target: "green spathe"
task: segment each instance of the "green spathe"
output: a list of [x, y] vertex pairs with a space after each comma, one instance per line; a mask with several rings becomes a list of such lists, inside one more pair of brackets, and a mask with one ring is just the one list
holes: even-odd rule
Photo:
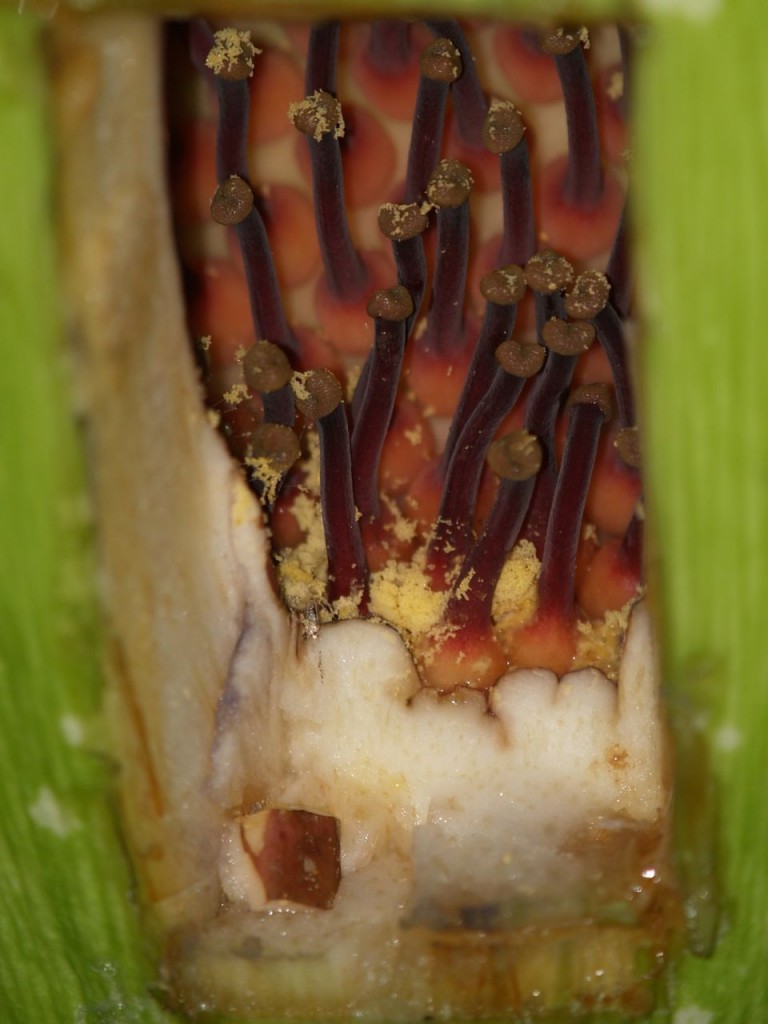
[[660, 18], [651, 60], [641, 69], [636, 179], [639, 188], [638, 235], [648, 333], [647, 354], [642, 366], [647, 418], [648, 483], [655, 530], [667, 680], [678, 704], [693, 703], [685, 713], [690, 721], [702, 707], [720, 793], [723, 885], [726, 899], [726, 931], [712, 960], [684, 962], [675, 1005], [680, 1006], [675, 1024], [728, 1024], [762, 1018], [768, 995], [768, 979], [759, 964], [768, 945], [768, 823], [761, 807], [767, 757], [763, 738], [768, 722], [768, 646], [765, 639], [764, 611], [768, 605], [768, 496], [768, 425], [763, 383], [768, 365], [759, 295], [768, 218], [764, 189], [768, 167], [768, 81], [762, 71], [759, 14], [750, 0], [723, 0], [708, 19]]
[[97, 636], [87, 518], [79, 443], [74, 426], [71, 382], [65, 361], [57, 298], [49, 186], [51, 166], [46, 118], [46, 89], [36, 21], [5, 11], [0, 16], [0, 178], [5, 198], [0, 249], [0, 329], [4, 365], [0, 380], [0, 506], [0, 773], [3, 811], [0, 838], [0, 1001], [3, 1019], [10, 1022], [161, 1020], [145, 995], [138, 935], [128, 902], [131, 883], [112, 818], [110, 768], [87, 735], [98, 707]]
[[[655, 1016], [677, 1024], [734, 1024], [760, 1020], [768, 993], [763, 961], [768, 942], [768, 824], [761, 807], [768, 725], [768, 652], [761, 615], [768, 606], [768, 415], [761, 389], [768, 357], [761, 320], [762, 245], [768, 234], [768, 205], [762, 197], [768, 174], [768, 95], [759, 7], [751, 0], [647, 0], [641, 7], [655, 27], [653, 46], [637, 69], [638, 139], [633, 171], [638, 195], [638, 234], [647, 335], [642, 369], [646, 403], [649, 504], [652, 508], [666, 651], [666, 674], [676, 703], [694, 707], [711, 737], [720, 789], [728, 929], [711, 961], [685, 958], [676, 973], [672, 1010]], [[57, 301], [50, 209], [50, 165], [39, 24], [32, 15], [0, 14], [0, 181], [5, 198], [0, 249], [0, 330], [5, 358], [0, 383], [0, 699], [3, 823], [0, 837], [0, 1006], [9, 1024], [36, 1022], [154, 1022], [171, 1019], [146, 992], [154, 969], [143, 947], [109, 797], [111, 766], [98, 753], [93, 735], [98, 709], [97, 631], [83, 478]], [[482, 7], [491, 13], [530, 14], [553, 5], [533, 2]], [[594, 15], [626, 10], [615, 2], [593, 2], [578, 9]]]

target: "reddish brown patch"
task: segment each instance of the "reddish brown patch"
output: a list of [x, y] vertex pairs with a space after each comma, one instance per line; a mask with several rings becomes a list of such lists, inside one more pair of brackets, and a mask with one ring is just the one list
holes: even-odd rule
[[340, 835], [338, 819], [302, 810], [287, 810], [273, 809], [261, 813], [266, 816], [263, 828], [261, 849], [256, 850], [247, 842], [245, 830], [240, 826], [243, 843], [263, 884], [268, 901], [285, 900], [321, 909], [332, 908], [341, 879], [340, 856]]

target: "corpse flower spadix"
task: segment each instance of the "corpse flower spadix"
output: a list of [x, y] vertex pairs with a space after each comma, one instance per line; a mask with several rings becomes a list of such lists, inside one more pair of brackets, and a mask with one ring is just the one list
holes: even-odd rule
[[[752, 407], [749, 402], [757, 375], [749, 373], [746, 368], [748, 361], [744, 361], [746, 354], [742, 349], [738, 358], [727, 363], [727, 368], [735, 373], [744, 367], [743, 385], [734, 385], [733, 397], [725, 386], [726, 376], [723, 370], [722, 358], [715, 363], [714, 356], [705, 368], [718, 368], [713, 374], [717, 382], [717, 387], [707, 384], [706, 378], [697, 389], [695, 382], [702, 361], [688, 351], [688, 345], [693, 345], [693, 338], [703, 338], [702, 344], [706, 347], [707, 339], [713, 339], [714, 326], [727, 309], [727, 327], [723, 327], [724, 333], [717, 348], [718, 353], [722, 352], [726, 339], [736, 332], [735, 325], [742, 324], [740, 333], [743, 346], [749, 344], [751, 339], [749, 314], [751, 306], [747, 303], [740, 305], [733, 299], [741, 294], [747, 294], [746, 284], [743, 277], [736, 277], [735, 272], [726, 266], [718, 267], [709, 246], [718, 241], [715, 252], [731, 253], [732, 245], [728, 242], [738, 225], [739, 237], [757, 238], [759, 234], [760, 207], [749, 207], [749, 216], [747, 216], [747, 204], [742, 190], [734, 195], [733, 182], [729, 181], [730, 191], [713, 192], [725, 204], [727, 200], [734, 204], [734, 208], [728, 208], [729, 214], [718, 222], [718, 232], [709, 232], [707, 249], [699, 252], [696, 245], [679, 242], [679, 252], [673, 240], [683, 237], [675, 234], [673, 229], [678, 217], [682, 217], [686, 209], [686, 204], [671, 202], [672, 209], [663, 209], [663, 218], [658, 217], [650, 221], [648, 229], [643, 226], [639, 234], [640, 252], [649, 253], [651, 245], [661, 247], [653, 251], [654, 259], [643, 266], [651, 284], [648, 294], [649, 309], [648, 314], [651, 320], [651, 338], [670, 336], [670, 343], [663, 347], [650, 344], [650, 359], [672, 358], [686, 351], [686, 364], [675, 366], [676, 380], [687, 379], [686, 388], [694, 389], [696, 398], [691, 400], [692, 404], [701, 407], [705, 404], [701, 395], [706, 395], [707, 403], [711, 402], [716, 409], [730, 413], [727, 419], [729, 427], [726, 432], [722, 426], [722, 416], [710, 417], [698, 427], [702, 433], [697, 433], [694, 449], [685, 456], [686, 473], [675, 474], [671, 482], [666, 480], [663, 488], [658, 483], [654, 489], [659, 508], [660, 536], [659, 549], [664, 560], [663, 586], [681, 588], [674, 593], [674, 600], [669, 601], [668, 620], [672, 634], [669, 650], [673, 652], [671, 664], [671, 673], [678, 677], [681, 673], [680, 664], [675, 664], [674, 657], [689, 660], [691, 652], [701, 652], [697, 665], [690, 674], [697, 680], [704, 678], [705, 682], [698, 685], [706, 685], [707, 674], [723, 673], [722, 687], [714, 695], [715, 702], [719, 699], [737, 703], [745, 709], [745, 718], [758, 718], [759, 703], [751, 705], [745, 693], [751, 677], [756, 679], [760, 676], [761, 658], [761, 649], [755, 642], [759, 635], [759, 630], [751, 624], [754, 611], [760, 604], [760, 581], [751, 574], [758, 572], [755, 560], [749, 555], [760, 547], [749, 547], [759, 539], [759, 498], [744, 489], [743, 479], [749, 479], [746, 469], [751, 465], [760, 466], [760, 458], [764, 456], [761, 431], [755, 427], [759, 420], [747, 421]], [[99, 890], [88, 889], [83, 879], [90, 875], [85, 867], [88, 863], [88, 851], [93, 849], [90, 843], [85, 843], [81, 828], [68, 828], [60, 822], [87, 824], [88, 835], [98, 835], [96, 824], [89, 821], [89, 810], [79, 810], [72, 802], [78, 785], [83, 785], [85, 781], [66, 782], [58, 770], [53, 771], [47, 763], [44, 767], [38, 766], [36, 776], [28, 788], [21, 790], [16, 810], [20, 828], [13, 833], [20, 836], [29, 835], [34, 849], [41, 849], [40, 843], [54, 844], [48, 848], [46, 860], [48, 866], [41, 876], [38, 900], [36, 906], [41, 924], [46, 921], [54, 923], [70, 916], [61, 907], [61, 891], [66, 887], [47, 872], [58, 870], [63, 859], [69, 864], [69, 858], [61, 858], [57, 843], [77, 843], [80, 848], [79, 856], [75, 859], [79, 866], [80, 877], [74, 888], [79, 895], [82, 891], [84, 901], [88, 899], [87, 892], [91, 892], [91, 899], [96, 901]], [[150, 1003], [141, 1004], [141, 982], [131, 982], [132, 975], [125, 965], [130, 962], [117, 954], [121, 939], [105, 929], [104, 939], [99, 939], [100, 932], [96, 921], [92, 921], [77, 932], [83, 937], [72, 936], [67, 927], [61, 929], [62, 964], [78, 964], [70, 971], [63, 968], [60, 972], [49, 971], [52, 999], [56, 998], [56, 984], [66, 985], [66, 992], [72, 1006], [90, 1005], [93, 1012], [111, 1013], [118, 1018], [130, 1019], [129, 1013], [136, 1017], [145, 1012], [150, 1013]], [[681, 970], [682, 987], [675, 997], [683, 1009], [697, 1007], [704, 1013], [718, 1014], [711, 1019], [729, 1020], [728, 1012], [745, 1013], [744, 1007], [759, 1005], [759, 992], [756, 987], [751, 988], [741, 980], [737, 967], [749, 963], [750, 948], [737, 948], [740, 933], [739, 922], [743, 924], [745, 936], [752, 939], [758, 950], [760, 946], [760, 936], [758, 930], [759, 884], [747, 868], [737, 870], [737, 866], [751, 863], [749, 855], [755, 841], [745, 825], [742, 834], [735, 831], [731, 845], [730, 871], [734, 878], [740, 874], [744, 887], [749, 880], [749, 892], [744, 894], [737, 906], [736, 924], [730, 939], [726, 938], [718, 955], [727, 959], [733, 957], [731, 963], [736, 996], [727, 995], [724, 987], [728, 970], [721, 968], [712, 970], [713, 964], [697, 965], [693, 968], [685, 964]], [[654, 89], [669, 81], [669, 87], [664, 93], [664, 102], [658, 101], [665, 109], [666, 116], [670, 116], [670, 107], [675, 96], [681, 103], [680, 88], [680, 62], [685, 60], [687, 54], [693, 50], [693, 68], [700, 67], [695, 60], [696, 46], [700, 46], [709, 58], [708, 45], [717, 46], [726, 51], [730, 37], [722, 28], [725, 23], [734, 34], [734, 38], [742, 38], [727, 18], [722, 24], [716, 19], [710, 23], [691, 24], [685, 20], [668, 22], [662, 21], [659, 28], [659, 40], [653, 57], [660, 62], [654, 73], [658, 77], [654, 78], [649, 69], [646, 81], [646, 102], [651, 103], [655, 97]], [[641, 178], [641, 187], [649, 191], [643, 195], [652, 195], [648, 203], [658, 202], [661, 206], [667, 201], [667, 191], [675, 181], [671, 180], [672, 168], [679, 174], [683, 174], [683, 167], [693, 165], [709, 168], [712, 175], [717, 173], [718, 165], [712, 158], [711, 137], [697, 134], [692, 136], [697, 145], [701, 145], [708, 156], [696, 160], [698, 151], [693, 149], [687, 161], [672, 161], [669, 155], [673, 150], [673, 145], [682, 146], [688, 139], [687, 130], [693, 133], [697, 124], [693, 115], [684, 120], [686, 132], [682, 132], [678, 123], [671, 124], [669, 128], [669, 138], [662, 147], [659, 136], [666, 130], [667, 121], [663, 118], [653, 119], [654, 134], [643, 132], [643, 114], [641, 105], [641, 133], [638, 160], [648, 160], [648, 184]], [[674, 387], [668, 376], [662, 375], [661, 381], [654, 381], [654, 387], [649, 389], [649, 405], [654, 411], [653, 417], [649, 417], [650, 431], [665, 430], [664, 436], [658, 444], [658, 456], [651, 455], [651, 471], [653, 480], [657, 472], [661, 475], [664, 455], [671, 456], [676, 453], [672, 441], [684, 443], [687, 431], [691, 430], [693, 417], [686, 415], [681, 406], [690, 392], [679, 387], [673, 389], [674, 405], [670, 399], [671, 409], [665, 419], [665, 410], [658, 411], [655, 406], [661, 403], [666, 389]], [[751, 178], [747, 175], [752, 174], [758, 181], [763, 154], [760, 148], [761, 137], [758, 129], [756, 134], [747, 134], [749, 111], [745, 116], [745, 125], [733, 124], [734, 137], [731, 141], [731, 152], [743, 140], [744, 156], [738, 163], [745, 176], [745, 191]], [[719, 734], [721, 746], [720, 769], [727, 777], [732, 769], [736, 776], [736, 767], [729, 769], [731, 764], [737, 765], [740, 758], [755, 756], [749, 754], [748, 731], [740, 734], [732, 728]], [[690, 577], [685, 576], [686, 569], [676, 569], [674, 560], [680, 553], [685, 554], [689, 551], [700, 522], [703, 535], [702, 546], [706, 539], [708, 556], [705, 560], [689, 558], [683, 565], [700, 566], [702, 572], [713, 573], [701, 585], [690, 585]], [[708, 427], [714, 431], [713, 418], [718, 420], [716, 437], [720, 443], [727, 446], [728, 458], [717, 459], [717, 472], [731, 485], [726, 487], [715, 486], [714, 494], [723, 504], [723, 510], [712, 501], [712, 483], [713, 477], [708, 460], [702, 453], [711, 451], [712, 447], [706, 443]], [[19, 994], [22, 990], [27, 993], [35, 992], [35, 987], [27, 976], [26, 981], [16, 981], [23, 978], [22, 969], [12, 967], [10, 959], [6, 968], [9, 972], [8, 986], [15, 1004], [19, 1006], [18, 1019], [27, 1019], [33, 1010], [25, 1011]], [[746, 788], [749, 784], [742, 779], [737, 790], [726, 805], [726, 823], [731, 822], [736, 830], [739, 822], [746, 821]], [[730, 499], [737, 500], [740, 513], [743, 517], [744, 529], [727, 533], [717, 529], [718, 516], [722, 516], [725, 522], [728, 507], [725, 503]], [[53, 734], [43, 756], [47, 759], [55, 757], [56, 751], [65, 749], [61, 736], [61, 717], [72, 711], [72, 706], [61, 707], [61, 714], [54, 714]], [[680, 489], [687, 480], [686, 487], [696, 488], [690, 475], [701, 465], [702, 471], [702, 487], [707, 486], [707, 491], [692, 491], [697, 497], [695, 508], [690, 501], [678, 498], [676, 505], [668, 495], [680, 494]], [[28, 416], [34, 408], [32, 399], [42, 394], [30, 388], [14, 408], [12, 422], [18, 426], [24, 416]], [[701, 205], [692, 206], [685, 238], [693, 237], [707, 223], [701, 206], [708, 206], [703, 200]], [[722, 286], [715, 299], [715, 292], [701, 291], [701, 278], [712, 268], [706, 258], [707, 254], [718, 271]], [[679, 537], [667, 538], [676, 541], [665, 546], [664, 533], [667, 524], [675, 522], [672, 516], [676, 509], [685, 528], [681, 529]], [[76, 780], [85, 780], [85, 764], [91, 759], [78, 750], [69, 750], [69, 760], [74, 760], [80, 774], [75, 776]], [[55, 406], [53, 402], [46, 402], [43, 412], [36, 414], [33, 428], [27, 435], [31, 438], [38, 436], [35, 431], [40, 430], [45, 418]], [[690, 281], [690, 288], [679, 293], [673, 303], [668, 293], [675, 289], [675, 283], [688, 273], [696, 276]], [[686, 987], [687, 972], [692, 972], [703, 979], [699, 983], [702, 988], [688, 991]], [[45, 630], [52, 627], [52, 619], [44, 611], [38, 616], [40, 635], [45, 636]], [[744, 80], [735, 76], [733, 87], [739, 98], [740, 106], [744, 106], [745, 97], [742, 93], [745, 89]], [[724, 594], [729, 593], [727, 581], [733, 578], [739, 581], [739, 585], [727, 606], [723, 604]], [[699, 198], [693, 189], [689, 190], [681, 184], [674, 194], [677, 198], [684, 194], [692, 203]], [[61, 819], [50, 813], [50, 802], [46, 802], [49, 794], [55, 797], [53, 807], [74, 816]], [[110, 917], [117, 921], [115, 907], [122, 905], [122, 888], [124, 884], [121, 880], [118, 886], [121, 891], [114, 904], [110, 904]], [[703, 73], [697, 103], [709, 98], [706, 89], [707, 78]], [[664, 153], [664, 175], [659, 174], [659, 182], [654, 175], [654, 169], [660, 165], [653, 160], [661, 160], [658, 153]], [[719, 646], [716, 640], [726, 632], [729, 637], [733, 631], [734, 639], [730, 646]], [[728, 564], [723, 566], [721, 579], [716, 578], [718, 559], [727, 555]], [[48, 709], [52, 704], [41, 695], [39, 702], [35, 706], [38, 714], [42, 708]], [[31, 760], [31, 756], [20, 752], [15, 762], [25, 766]], [[50, 474], [40, 473], [34, 477], [49, 485], [52, 478]], [[722, 715], [715, 722], [734, 726], [736, 721]], [[14, 358], [21, 358], [29, 354], [27, 349], [14, 349]], [[675, 75], [669, 70], [669, 78], [665, 79], [666, 59], [675, 67]], [[696, 319], [701, 316], [699, 302], [707, 309], [706, 323]], [[742, 60], [742, 73], [747, 77], [751, 66], [748, 61]], [[17, 600], [20, 594], [21, 579], [13, 589], [12, 594]], [[720, 103], [728, 87], [725, 75], [719, 87], [725, 91], [720, 97]], [[709, 610], [717, 603], [718, 617], [712, 620]], [[86, 946], [83, 951], [84, 962], [78, 960], [80, 941]], [[101, 952], [95, 953], [85, 937], [90, 933], [91, 941]], [[695, 625], [698, 615], [703, 616], [703, 621], [707, 629]], [[51, 822], [58, 822], [64, 835], [51, 828]], [[16, 700], [20, 699], [18, 686], [12, 686], [11, 690]], [[51, 498], [45, 501], [45, 508], [56, 508], [55, 503]], [[738, 22], [739, 11], [729, 11], [734, 23]], [[756, 776], [759, 770], [759, 763], [756, 759], [752, 764], [754, 770], [752, 774]], [[759, 402], [756, 394], [754, 400], [755, 415], [759, 414]], [[708, 123], [715, 105], [707, 104]], [[31, 955], [18, 957], [25, 964], [33, 959]], [[701, 187], [704, 191], [704, 170], [698, 178]], [[719, 999], [708, 994], [712, 990], [721, 992]], [[732, 685], [726, 691], [725, 682], [733, 676]], [[95, 806], [91, 799], [83, 805], [86, 809]], [[18, 939], [10, 934], [7, 941], [15, 944]], [[738, 215], [740, 210], [739, 203], [744, 203], [742, 219]], [[54, 465], [61, 467], [61, 458], [57, 455]], [[739, 996], [747, 1001], [739, 1008], [738, 1001]], [[720, 1007], [727, 1003], [732, 1008], [721, 1011]], [[17, 379], [25, 372], [21, 370], [12, 376]], [[712, 535], [717, 537], [718, 543], [712, 547]], [[34, 578], [28, 572], [22, 579], [29, 580]], [[667, 250], [657, 239], [666, 240]], [[40, 819], [48, 823], [48, 827], [38, 824]], [[29, 932], [29, 937], [20, 941], [30, 941], [34, 934]], [[31, 775], [35, 774], [34, 762], [30, 767]], [[740, 739], [746, 746], [734, 746]], [[16, 445], [16, 451], [24, 451], [23, 446]], [[739, 471], [744, 471], [745, 476], [735, 477]], [[30, 529], [34, 522], [25, 522], [26, 527]], [[754, 919], [748, 916], [754, 906]], [[749, 281], [752, 295], [757, 293]], [[734, 279], [729, 281], [729, 273], [734, 273]], [[36, 466], [41, 467], [45, 463], [36, 461]], [[746, 714], [750, 707], [755, 708], [751, 714]], [[670, 252], [673, 259], [664, 259]], [[732, 888], [733, 893], [738, 893], [739, 888]], [[710, 658], [705, 657], [708, 651], [712, 652]], [[24, 621], [28, 622], [26, 607]], [[696, 302], [691, 301], [693, 295], [697, 296]], [[696, 628], [702, 628], [701, 634], [696, 632]], [[759, 66], [756, 56], [754, 67]], [[670, 324], [675, 324], [675, 331], [671, 329]], [[760, 981], [754, 980], [754, 985], [758, 986]], [[30, 816], [30, 808], [36, 809]], [[83, 995], [78, 994], [81, 985]], [[692, 638], [702, 637], [698, 642]], [[663, 276], [660, 269], [663, 265], [664, 271]], [[683, 494], [692, 493], [684, 489]], [[724, 59], [722, 52], [718, 59]], [[756, 923], [750, 927], [750, 920]], [[710, 58], [715, 61], [715, 53]], [[759, 84], [755, 80], [754, 89]], [[41, 793], [44, 800], [40, 804]], [[740, 269], [744, 275], [743, 264]], [[679, 582], [682, 578], [686, 585]], [[751, 452], [753, 458], [747, 458]], [[744, 630], [743, 636], [738, 630]], [[732, 749], [727, 749], [729, 742]], [[750, 650], [750, 639], [753, 645]], [[758, 978], [754, 973], [753, 980]], [[687, 368], [688, 361], [692, 365]], [[688, 597], [689, 593], [696, 597]], [[15, 572], [17, 579], [20, 574]], [[711, 303], [711, 309], [706, 306]], [[38, 651], [43, 645], [38, 645]], [[672, 82], [677, 83], [673, 88]], [[683, 280], [688, 281], [687, 275]], [[9, 413], [12, 407], [8, 406]], [[683, 75], [684, 80], [689, 80]]]

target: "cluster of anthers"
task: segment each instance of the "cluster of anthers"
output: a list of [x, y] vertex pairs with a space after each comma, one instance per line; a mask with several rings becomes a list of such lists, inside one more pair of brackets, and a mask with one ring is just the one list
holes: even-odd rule
[[[326, 22], [312, 28], [306, 41], [303, 94], [283, 115], [303, 137], [322, 269], [307, 286], [310, 327], [292, 324], [273, 252], [268, 191], [256, 182], [249, 137], [263, 56], [248, 32], [193, 25], [190, 38], [195, 65], [216, 90], [218, 109], [215, 149], [217, 187], [209, 208], [215, 222], [234, 232], [256, 340], [233, 355], [217, 353], [217, 323], [194, 323], [210, 406], [260, 498], [272, 536], [276, 582], [288, 606], [311, 619], [371, 617], [395, 625], [412, 651], [424, 684], [445, 692], [464, 686], [486, 690], [510, 667], [545, 667], [560, 674], [590, 664], [616, 679], [630, 607], [641, 593], [642, 511], [639, 452], [627, 326], [631, 296], [623, 186], [603, 158], [597, 106], [585, 52], [586, 30], [516, 31], [515, 44], [528, 62], [528, 81], [554, 83], [564, 104], [568, 151], [536, 170], [526, 123], [512, 99], [489, 99], [462, 27], [451, 21], [375, 22], [356, 74], [385, 96], [408, 82], [411, 125], [399, 121], [405, 174], [378, 206], [378, 229], [390, 252], [361, 250], [345, 199], [345, 116], [337, 95], [339, 24]], [[299, 237], [299, 248], [315, 246], [314, 234]]]

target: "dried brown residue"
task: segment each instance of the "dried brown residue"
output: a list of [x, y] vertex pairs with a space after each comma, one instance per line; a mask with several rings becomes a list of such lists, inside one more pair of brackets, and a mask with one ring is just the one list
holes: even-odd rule
[[618, 770], [627, 769], [629, 757], [627, 750], [618, 744], [614, 744], [607, 750], [606, 758], [609, 764], [614, 768]]

